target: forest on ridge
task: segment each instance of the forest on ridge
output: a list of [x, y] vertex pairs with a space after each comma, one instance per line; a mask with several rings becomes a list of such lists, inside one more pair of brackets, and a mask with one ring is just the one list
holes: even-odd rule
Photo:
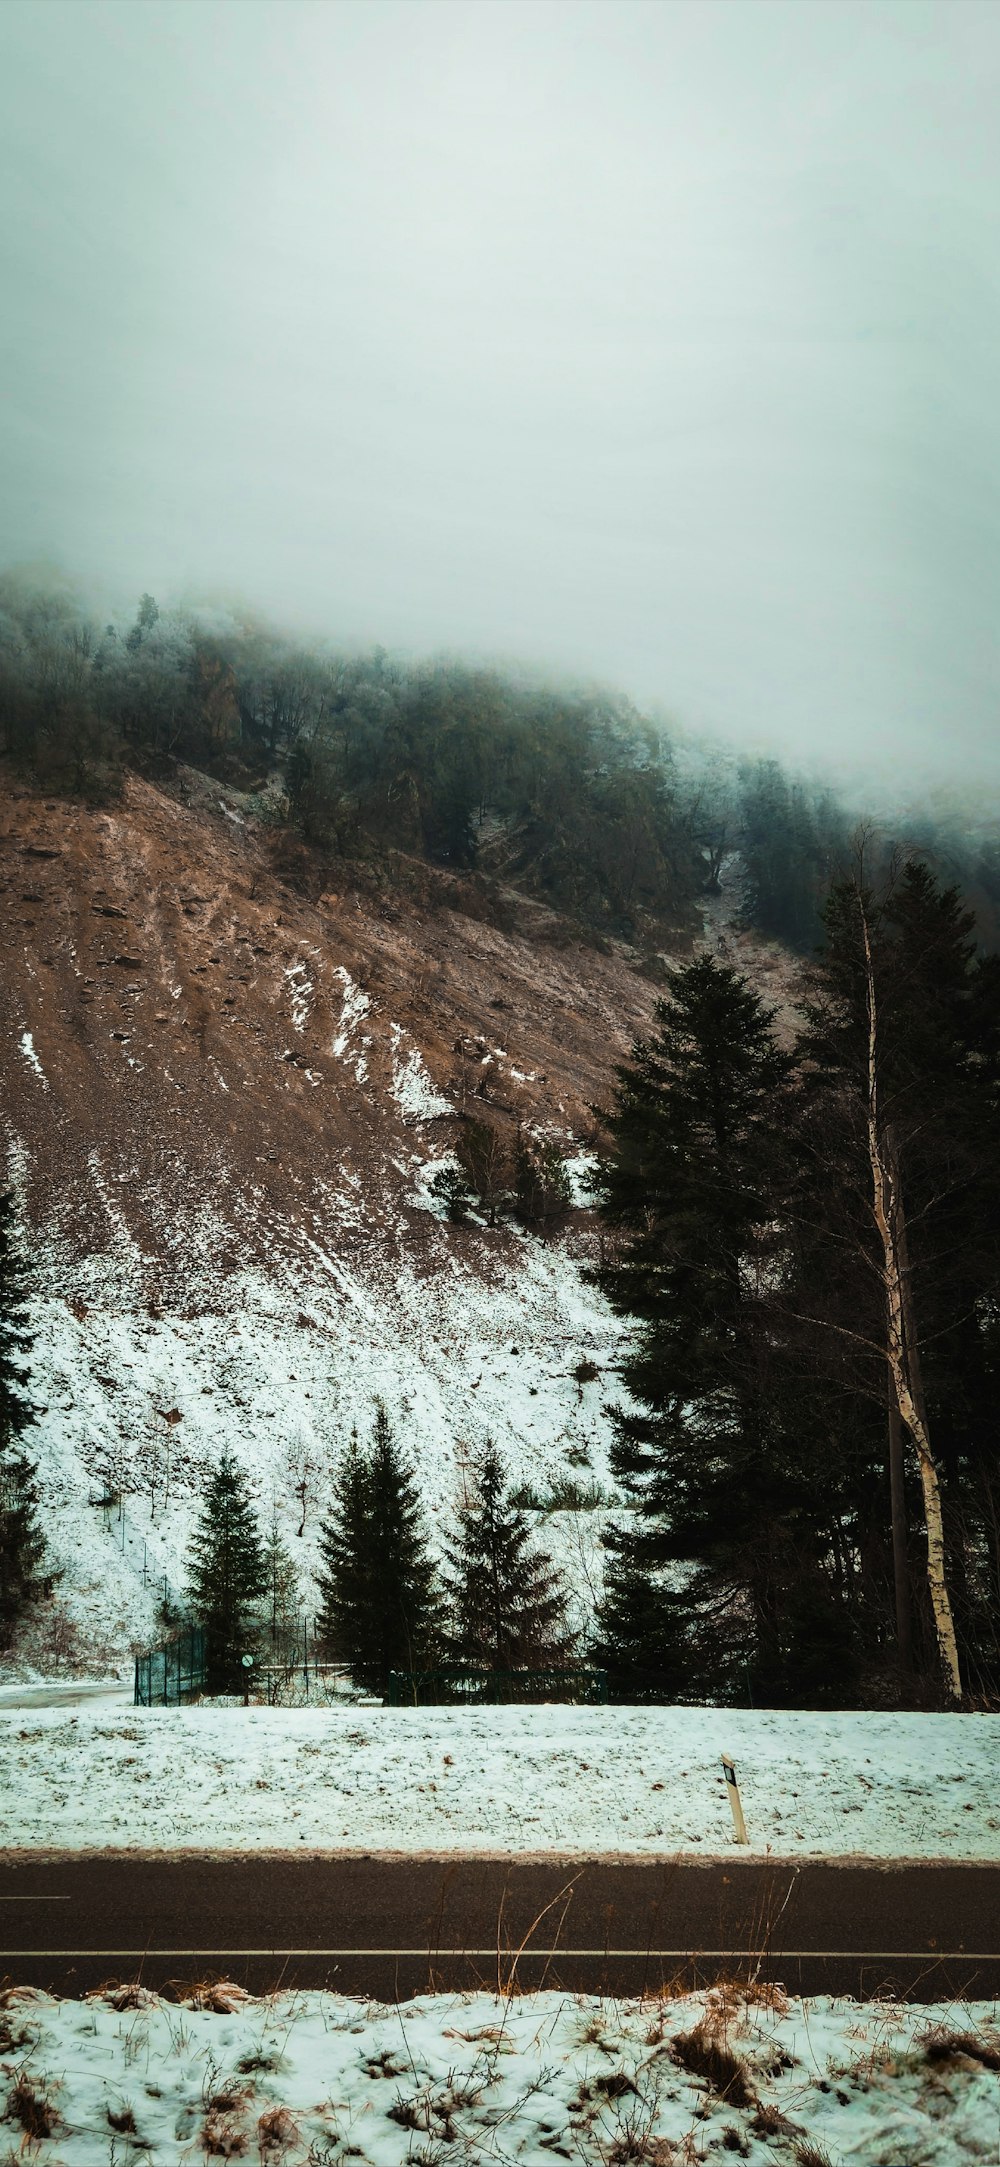
[[[251, 810], [271, 828], [278, 872], [318, 894], [345, 862], [376, 884], [430, 894], [419, 867], [460, 876], [448, 899], [502, 916], [504, 887], [535, 897], [592, 937], [619, 937], [648, 953], [698, 928], [702, 898], [736, 855], [740, 869], [740, 910], [758, 931], [808, 955], [821, 937], [821, 909], [832, 879], [847, 867], [859, 813], [825, 784], [790, 773], [774, 758], [745, 757], [676, 732], [640, 713], [627, 697], [602, 687], [567, 687], [451, 658], [410, 662], [378, 648], [363, 654], [281, 632], [249, 612], [203, 606], [162, 608], [145, 593], [127, 621], [103, 622], [67, 580], [23, 568], [0, 574], [0, 753], [37, 788], [98, 800], [115, 796], [128, 770], [165, 780], [189, 764], [248, 796]], [[884, 870], [899, 847], [916, 850], [962, 890], [975, 910], [980, 941], [993, 946], [1000, 930], [1000, 833], [995, 819], [912, 810], [907, 778], [900, 777], [900, 811], [868, 839]]]

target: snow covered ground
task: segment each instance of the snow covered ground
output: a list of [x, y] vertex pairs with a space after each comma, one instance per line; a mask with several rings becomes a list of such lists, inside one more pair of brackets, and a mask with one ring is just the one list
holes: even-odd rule
[[122, 1710], [108, 1706], [0, 1711], [0, 1812], [9, 1848], [286, 1849], [495, 1852], [716, 1853], [728, 1851], [734, 1839], [719, 1754], [735, 1755], [752, 1850], [782, 1855], [983, 1858], [1000, 1857], [1000, 1811], [996, 1799], [1000, 1717], [669, 1709], [533, 1707], [520, 1709], [212, 1708]]
[[666, 2001], [601, 2002], [558, 1994], [437, 1996], [389, 2008], [330, 1995], [278, 1995], [259, 2001], [219, 1987], [178, 2006], [133, 1986], [63, 2004], [26, 1990], [7, 1992], [0, 2008], [0, 2089], [9, 2128], [7, 2160], [31, 2158], [52, 2167], [180, 2167], [199, 2158], [244, 2158], [267, 2167], [403, 2167], [403, 2163], [577, 2161], [581, 2167], [682, 2167], [739, 2156], [755, 2167], [955, 2167], [997, 2159], [999, 2035], [996, 2008], [982, 2003], [918, 2008], [821, 2000], [788, 2003], [777, 1989], [752, 1998], [728, 1988]]
[[[377, 1395], [383, 1396], [425, 1496], [432, 1544], [450, 1532], [485, 1439], [497, 1442], [515, 1484], [530, 1482], [543, 1500], [570, 1481], [598, 1498], [609, 1493], [607, 1400], [616, 1396], [624, 1328], [583, 1276], [583, 1256], [566, 1243], [546, 1243], [505, 1230], [498, 1248], [452, 1255], [448, 1230], [432, 1223], [433, 1271], [416, 1271], [401, 1233], [399, 1255], [349, 1267], [318, 1228], [315, 1238], [286, 1223], [276, 1227], [271, 1270], [223, 1276], [193, 1265], [187, 1310], [150, 1313], [141, 1298], [141, 1260], [130, 1260], [123, 1234], [116, 1253], [75, 1261], [53, 1244], [41, 1244], [42, 1293], [34, 1311], [33, 1390], [42, 1411], [30, 1442], [45, 1500], [46, 1528], [60, 1579], [54, 1636], [43, 1614], [37, 1648], [27, 1635], [19, 1651], [23, 1672], [41, 1676], [55, 1668], [111, 1669], [163, 1636], [157, 1609], [164, 1588], [183, 1607], [186, 1552], [204, 1481], [225, 1446], [245, 1465], [262, 1524], [275, 1512], [300, 1570], [302, 1615], [314, 1616], [316, 1540], [352, 1425], [369, 1434]], [[574, 1627], [586, 1629], [604, 1568], [599, 1536], [606, 1513], [600, 1508], [537, 1515], [537, 1537], [565, 1570]], [[336, 1209], [363, 1221], [366, 1199], [345, 1188]], [[111, 1489], [122, 1493], [125, 1520], [102, 1514], [97, 1501]]]

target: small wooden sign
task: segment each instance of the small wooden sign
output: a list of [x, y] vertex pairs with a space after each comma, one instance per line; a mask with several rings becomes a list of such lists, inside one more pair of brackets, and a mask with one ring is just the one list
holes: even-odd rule
[[734, 1762], [723, 1753], [721, 1758], [733, 1819], [736, 1842], [745, 1845], [749, 1842], [735, 1769]]

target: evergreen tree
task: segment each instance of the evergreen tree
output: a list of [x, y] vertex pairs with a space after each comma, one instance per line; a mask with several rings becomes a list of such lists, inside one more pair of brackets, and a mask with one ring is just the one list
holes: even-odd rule
[[190, 1543], [187, 1577], [192, 1609], [208, 1631], [210, 1674], [218, 1685], [232, 1687], [240, 1681], [240, 1657], [256, 1638], [253, 1621], [267, 1590], [265, 1554], [245, 1472], [227, 1450], [206, 1483], [199, 1521]]
[[634, 1557], [632, 1529], [613, 1525], [605, 1531], [604, 1542], [608, 1557], [603, 1600], [597, 1606], [590, 1655], [593, 1663], [608, 1672], [613, 1696], [631, 1701], [676, 1699], [691, 1684], [692, 1654], [686, 1608], [655, 1568]]
[[533, 1548], [525, 1514], [510, 1503], [498, 1451], [490, 1444], [480, 1465], [473, 1500], [462, 1512], [459, 1540], [451, 1546], [449, 1584], [451, 1622], [448, 1636], [449, 1652], [454, 1660], [493, 1672], [540, 1668], [559, 1663], [571, 1654], [573, 1643], [565, 1623], [566, 1599], [560, 1576], [548, 1555]]
[[28, 1269], [16, 1241], [13, 1195], [0, 1191], [0, 1649], [9, 1646], [15, 1624], [32, 1598], [50, 1591], [53, 1577], [43, 1571], [46, 1547], [38, 1516], [38, 1494], [34, 1466], [20, 1442], [37, 1417], [27, 1395], [30, 1374], [28, 1359], [33, 1343], [28, 1311]]
[[[771, 1015], [737, 972], [707, 957], [672, 972], [668, 994], [657, 1006], [657, 1034], [619, 1071], [617, 1102], [608, 1120], [616, 1149], [603, 1171], [602, 1211], [617, 1244], [597, 1276], [614, 1307], [638, 1321], [634, 1345], [622, 1371], [632, 1404], [616, 1411], [612, 1464], [637, 1511], [629, 1534], [609, 1534], [613, 1565], [601, 1623], [604, 1644], [633, 1646], [633, 1667], [659, 1668], [665, 1632], [676, 1663], [675, 1695], [703, 1692], [708, 1664], [713, 1691], [777, 1700], [793, 1697], [799, 1654], [791, 1593], [822, 1543], [813, 1515], [815, 1488], [810, 1439], [790, 1437], [777, 1374], [769, 1306], [784, 1262], [782, 1114], [792, 1063], [774, 1041]], [[683, 1564], [682, 1590], [668, 1600], [659, 1593], [664, 1566]], [[635, 1622], [657, 1620], [644, 1665]]]
[[548, 1139], [531, 1137], [522, 1129], [518, 1135], [515, 1162], [515, 1208], [517, 1217], [527, 1226], [557, 1222], [572, 1207], [572, 1185], [565, 1161], [557, 1146]]
[[296, 1629], [300, 1613], [301, 1595], [298, 1573], [293, 1559], [280, 1533], [276, 1512], [273, 1512], [263, 1544], [264, 1599], [261, 1612], [265, 1632], [272, 1648], [280, 1648]]
[[378, 1399], [370, 1449], [362, 1453], [355, 1432], [335, 1486], [332, 1509], [321, 1534], [320, 1608], [318, 1622], [320, 1636], [333, 1655], [347, 1664], [354, 1682], [369, 1691], [387, 1694], [390, 1672], [424, 1668], [433, 1655], [440, 1605], [435, 1571], [426, 1546], [420, 1504], [412, 1474], [401, 1454], [383, 1403]]
[[[981, 1686], [997, 1674], [996, 1594], [1000, 1584], [994, 1432], [997, 1297], [1000, 1292], [995, 1226], [1000, 1203], [1000, 989], [995, 962], [976, 955], [973, 918], [954, 889], [942, 888], [925, 864], [911, 860], [872, 890], [859, 872], [832, 891], [825, 914], [827, 938], [798, 1055], [804, 1071], [803, 1172], [794, 1307], [811, 1320], [804, 1351], [814, 1381], [868, 1409], [872, 1454], [881, 1469], [891, 1454], [892, 1420], [901, 1418], [911, 1442], [910, 1466], [894, 1474], [896, 1544], [895, 1631], [903, 1645], [915, 1624], [917, 1665], [935, 1674], [939, 1646], [954, 1694], [956, 1664], [944, 1655], [950, 1602], [960, 1671], [971, 1669]], [[943, 1512], [944, 1558], [932, 1555], [937, 1512]], [[893, 1327], [893, 1291], [902, 1313]]]

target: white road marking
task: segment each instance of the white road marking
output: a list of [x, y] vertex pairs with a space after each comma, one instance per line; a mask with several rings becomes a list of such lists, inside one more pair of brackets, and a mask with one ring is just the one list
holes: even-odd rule
[[695, 1948], [673, 1949], [649, 1948], [500, 1948], [494, 1944], [485, 1948], [365, 1948], [276, 1947], [254, 1948], [110, 1948], [1, 1950], [5, 1958], [28, 1958], [210, 1958], [294, 1957], [299, 1958], [411, 1958], [444, 1960], [462, 1958], [539, 1958], [674, 1959], [687, 1962], [705, 1959], [794, 1961], [801, 1960], [846, 1960], [862, 1962], [998, 1962], [1000, 1951], [942, 1951], [925, 1947], [919, 1951], [783, 1949], [779, 1951]]

